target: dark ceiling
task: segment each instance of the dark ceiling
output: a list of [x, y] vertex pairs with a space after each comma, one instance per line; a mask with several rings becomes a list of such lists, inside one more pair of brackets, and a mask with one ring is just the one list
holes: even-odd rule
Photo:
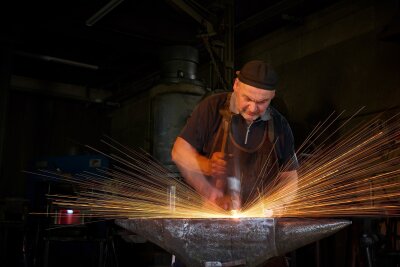
[[[190, 7], [203, 18], [211, 22], [217, 34], [213, 38], [217, 38], [224, 34], [223, 19], [226, 8], [222, 1], [199, 0], [149, 0], [145, 1], [121, 0], [45, 0], [43, 1], [6, 1], [1, 4], [1, 29], [0, 43], [4, 50], [12, 55], [8, 68], [13, 76], [24, 77], [104, 89], [114, 92], [123, 82], [138, 82], [145, 77], [159, 70], [158, 53], [161, 48], [170, 45], [189, 45], [197, 47], [200, 52], [200, 62], [211, 61], [199, 35], [206, 33], [205, 27], [200, 24], [177, 3], [182, 2]], [[235, 48], [279, 28], [302, 23], [302, 18], [334, 2], [330, 0], [285, 0], [281, 1], [249, 0], [231, 0], [234, 4]], [[87, 21], [109, 3], [116, 3], [96, 21]]]

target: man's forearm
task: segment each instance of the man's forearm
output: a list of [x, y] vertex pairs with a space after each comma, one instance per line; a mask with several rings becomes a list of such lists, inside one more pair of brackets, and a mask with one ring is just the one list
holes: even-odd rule
[[208, 198], [207, 193], [210, 189], [211, 185], [207, 179], [201, 172], [193, 171], [184, 167], [180, 164], [177, 161], [176, 164], [178, 167], [182, 175], [187, 183], [191, 186], [201, 195], [207, 198]]
[[176, 165], [184, 171], [192, 173], [200, 173], [207, 176], [210, 175], [210, 166], [209, 159], [201, 155], [188, 143], [183, 139], [179, 137], [176, 140], [171, 153], [172, 159]]
[[220, 193], [211, 185], [206, 176], [210, 176], [210, 163], [209, 159], [201, 155], [188, 143], [182, 138], [178, 137], [174, 145], [171, 155], [173, 160], [178, 167], [180, 171], [186, 182], [190, 185], [200, 194], [213, 202], [215, 197], [220, 197]]

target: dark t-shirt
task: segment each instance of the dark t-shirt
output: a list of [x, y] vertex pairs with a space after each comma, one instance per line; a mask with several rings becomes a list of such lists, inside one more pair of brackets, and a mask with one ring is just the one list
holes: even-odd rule
[[[185, 126], [179, 135], [190, 144], [202, 155], [209, 157], [212, 151], [213, 138], [219, 128], [222, 118], [219, 111], [225, 106], [228, 93], [219, 93], [208, 97], [198, 104], [198, 105], [192, 113]], [[298, 168], [298, 164], [294, 150], [294, 138], [290, 127], [286, 119], [276, 110], [270, 106], [269, 111], [273, 121], [274, 128], [274, 132], [273, 136], [278, 159], [279, 167], [286, 166], [287, 170], [293, 170]], [[250, 149], [256, 146], [260, 143], [260, 139], [264, 136], [264, 132], [267, 131], [267, 126], [268, 122], [260, 119], [254, 121], [248, 134], [247, 143], [245, 143], [245, 137], [247, 130], [247, 124], [244, 119], [240, 114], [234, 114], [232, 118], [232, 124], [235, 124], [232, 131], [236, 142], [242, 146]]]

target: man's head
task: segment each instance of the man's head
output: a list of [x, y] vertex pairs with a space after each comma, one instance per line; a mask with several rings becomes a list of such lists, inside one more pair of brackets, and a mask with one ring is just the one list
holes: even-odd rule
[[233, 88], [236, 95], [236, 106], [240, 113], [246, 121], [251, 122], [264, 114], [275, 94], [275, 88], [277, 84], [277, 76], [275, 72], [266, 62], [255, 60], [245, 64], [239, 72], [237, 72], [238, 77], [235, 80]]

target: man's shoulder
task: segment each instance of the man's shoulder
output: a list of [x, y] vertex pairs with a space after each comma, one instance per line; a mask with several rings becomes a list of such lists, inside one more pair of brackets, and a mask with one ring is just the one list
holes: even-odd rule
[[282, 114], [276, 109], [274, 107], [270, 106], [271, 111], [271, 115], [273, 119], [276, 130], [280, 131], [284, 131], [288, 130], [288, 127], [290, 130], [290, 126], [286, 117]]
[[287, 122], [287, 121], [284, 115], [283, 115], [275, 108], [271, 106], [270, 105], [270, 109], [271, 115], [273, 119], [278, 121], [281, 122]]
[[228, 92], [225, 92], [221, 93], [214, 93], [205, 97], [201, 102], [197, 105], [196, 112], [205, 112], [210, 113], [208, 112], [214, 113], [218, 112], [219, 109], [222, 108], [225, 103], [227, 98]]

